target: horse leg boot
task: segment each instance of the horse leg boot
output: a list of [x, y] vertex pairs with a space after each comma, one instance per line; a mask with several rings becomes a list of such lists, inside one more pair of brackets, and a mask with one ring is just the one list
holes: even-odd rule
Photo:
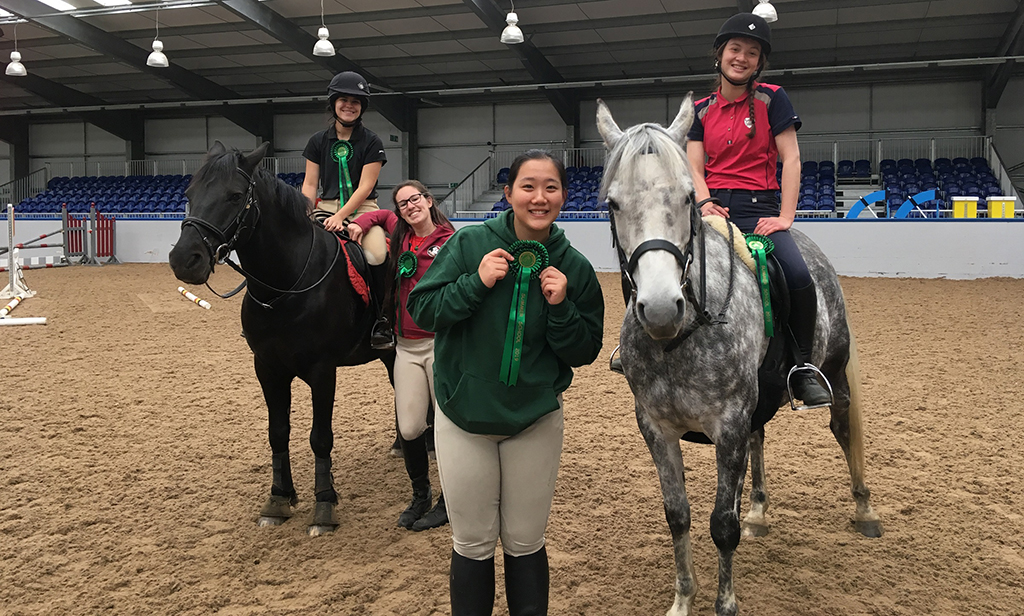
[[310, 536], [317, 536], [328, 533], [333, 532], [339, 524], [336, 514], [337, 495], [333, 486], [333, 475], [331, 471], [332, 462], [330, 458], [315, 457], [315, 485], [314, 490], [316, 499], [313, 518], [312, 522], [307, 531]]
[[450, 599], [452, 616], [491, 616], [493, 609], [495, 586], [494, 557], [478, 561], [460, 555], [453, 550], [452, 553], [450, 575]]
[[[803, 362], [810, 363], [812, 354], [817, 312], [817, 299], [814, 283], [800, 289], [791, 289], [790, 294], [791, 303], [789, 323]], [[807, 407], [827, 406], [832, 401], [830, 394], [821, 385], [812, 371], [799, 371], [793, 374], [792, 383], [794, 396], [803, 401]]]
[[372, 265], [368, 267], [370, 280], [372, 301], [376, 316], [376, 320], [371, 331], [371, 348], [375, 350], [390, 350], [395, 348], [395, 341], [394, 326], [384, 310], [384, 297], [388, 267], [386, 263], [378, 265]]
[[429, 477], [429, 463], [426, 448], [426, 438], [422, 435], [415, 439], [409, 440], [400, 438], [406, 470], [412, 483], [413, 495], [410, 505], [401, 514], [398, 521], [398, 526], [407, 529], [411, 529], [414, 523], [422, 517], [430, 508], [432, 501], [432, 495]]
[[292, 516], [291, 507], [296, 506], [298, 499], [293, 484], [288, 450], [280, 453], [275, 453], [272, 457], [273, 479], [271, 495], [260, 511], [259, 526], [274, 526], [279, 525]]
[[549, 570], [546, 550], [543, 546], [539, 551], [525, 556], [515, 557], [505, 553], [504, 558], [504, 568], [506, 595], [510, 616], [546, 616], [548, 612], [549, 580]]

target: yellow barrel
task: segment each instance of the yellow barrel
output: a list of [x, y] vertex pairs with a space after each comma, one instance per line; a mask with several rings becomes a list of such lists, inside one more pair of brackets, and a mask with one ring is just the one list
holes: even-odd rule
[[988, 199], [987, 204], [989, 218], [1013, 218], [1015, 213], [1016, 198], [1012, 196], [993, 196]]
[[977, 218], [977, 205], [978, 197], [974, 196], [952, 196], [953, 206], [953, 218]]

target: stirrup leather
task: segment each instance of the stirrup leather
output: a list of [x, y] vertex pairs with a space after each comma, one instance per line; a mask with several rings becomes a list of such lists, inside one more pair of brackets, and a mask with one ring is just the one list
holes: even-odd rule
[[[834, 393], [831, 384], [819, 368], [809, 363], [793, 366], [790, 370], [787, 376], [787, 388], [792, 410], [805, 410], [829, 407], [834, 404]], [[796, 405], [793, 391], [792, 382], [793, 376], [801, 372], [810, 372], [823, 382], [827, 389], [830, 401], [824, 404], [812, 405], [805, 404], [798, 406]]]

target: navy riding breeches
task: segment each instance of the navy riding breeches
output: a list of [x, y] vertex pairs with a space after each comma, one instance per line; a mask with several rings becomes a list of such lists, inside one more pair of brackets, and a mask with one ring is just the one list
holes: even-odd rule
[[[761, 218], [780, 216], [780, 208], [774, 191], [761, 191], [718, 189], [711, 189], [711, 195], [721, 200], [723, 207], [728, 208], [730, 220], [744, 233], [752, 233]], [[777, 231], [769, 236], [774, 245], [773, 253], [781, 265], [790, 289], [801, 289], [813, 283], [805, 262], [789, 231]]]

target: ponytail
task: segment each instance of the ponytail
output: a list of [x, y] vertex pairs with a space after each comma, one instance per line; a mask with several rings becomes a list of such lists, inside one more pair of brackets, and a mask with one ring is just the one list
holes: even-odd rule
[[753, 139], [756, 134], [756, 124], [753, 86], [754, 82], [753, 79], [747, 84], [749, 117], [751, 123], [749, 132], [747, 134], [747, 139]]

